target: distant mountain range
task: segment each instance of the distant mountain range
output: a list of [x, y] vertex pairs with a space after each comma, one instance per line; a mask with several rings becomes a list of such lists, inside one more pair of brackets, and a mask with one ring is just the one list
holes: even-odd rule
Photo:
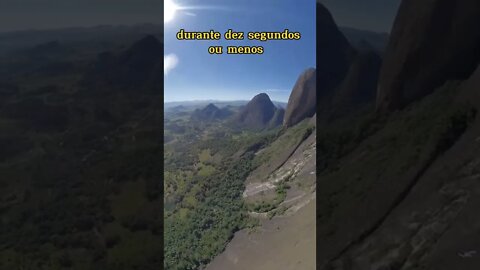
[[[233, 113], [228, 107], [228, 106], [220, 109], [212, 103], [211, 103], [202, 109], [196, 109], [192, 114], [192, 119], [198, 121], [205, 121], [222, 120], [227, 118], [233, 114]], [[184, 107], [180, 105], [182, 109]], [[175, 108], [179, 109], [181, 108], [177, 107]]]
[[[173, 110], [179, 110], [177, 109], [186, 110], [191, 110], [200, 109], [210, 104], [212, 104], [218, 107], [233, 106], [243, 106], [247, 104], [250, 100], [234, 100], [230, 101], [208, 100], [195, 100], [191, 101], [184, 101], [164, 102], [164, 108], [165, 112], [169, 112]], [[273, 101], [272, 102], [275, 106], [279, 108], [286, 108], [287, 102]]]
[[161, 42], [151, 34], [134, 43], [130, 48], [117, 55], [107, 52], [99, 54], [95, 63], [91, 67], [86, 76], [84, 76], [83, 84], [87, 86], [90, 90], [99, 91], [104, 91], [105, 89], [126, 90], [138, 91], [141, 85], [150, 92], [161, 91], [163, 67], [162, 63], [163, 49]]
[[389, 35], [388, 33], [382, 33], [365, 30], [363, 30], [347, 27], [339, 27], [339, 29], [345, 36], [352, 46], [361, 51], [366, 50], [373, 50], [382, 53], [384, 52], [388, 43]]
[[76, 27], [46, 30], [30, 30], [7, 32], [0, 33], [0, 55], [14, 51], [20, 51], [41, 44], [46, 44], [55, 41], [64, 44], [84, 43], [83, 46], [98, 47], [108, 49], [114, 42], [120, 46], [140, 39], [146, 35], [151, 34], [161, 34], [164, 26], [152, 24], [138, 24], [129, 26], [125, 25], [104, 25], [93, 27]]
[[277, 127], [282, 125], [287, 128], [295, 125], [307, 118], [314, 117], [316, 110], [316, 70], [313, 68], [309, 68], [300, 75], [292, 91], [288, 104], [280, 102], [273, 103], [267, 93], [260, 93], [247, 102], [245, 101], [227, 101], [219, 102], [211, 101], [208, 105], [204, 106], [205, 101], [174, 102], [165, 104], [165, 108], [166, 116], [171, 115], [185, 115], [190, 113], [191, 119], [195, 121], [208, 122], [228, 119], [228, 123], [235, 127], [252, 130], [263, 130]]

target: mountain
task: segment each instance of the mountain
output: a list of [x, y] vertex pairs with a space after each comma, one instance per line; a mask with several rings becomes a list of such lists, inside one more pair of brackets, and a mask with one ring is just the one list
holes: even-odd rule
[[285, 113], [285, 109], [281, 108], [277, 108], [274, 115], [270, 121], [268, 125], [269, 128], [273, 128], [282, 125], [282, 124], [284, 120]]
[[158, 34], [163, 32], [163, 25], [145, 24], [130, 25], [121, 26], [107, 25], [91, 27], [75, 27], [47, 30], [28, 30], [8, 32], [4, 32], [0, 33], [0, 56], [9, 53], [21, 52], [27, 49], [38, 45], [51, 43], [53, 41], [57, 41], [69, 48], [77, 47], [88, 48], [92, 48], [95, 50], [104, 50], [119, 46], [123, 46], [125, 42], [129, 43], [140, 39], [148, 34]]
[[61, 43], [57, 41], [51, 41], [46, 43], [40, 44], [36, 46], [35, 47], [24, 51], [27, 55], [28, 54], [33, 57], [52, 56], [57, 56], [69, 51], [68, 50], [67, 48], [63, 47]]
[[365, 30], [358, 29], [347, 27], [340, 27], [340, 31], [341, 31], [356, 50], [363, 51], [367, 50], [368, 51], [373, 50], [381, 54], [385, 51], [388, 43], [389, 37], [389, 33], [381, 33]]
[[[234, 100], [230, 101], [212, 100], [194, 100], [192, 101], [181, 101], [165, 102], [164, 107], [165, 111], [171, 110], [174, 107], [178, 106], [182, 106], [186, 109], [200, 109], [206, 106], [211, 103], [219, 107], [240, 107], [246, 105], [250, 100]], [[286, 108], [287, 104], [288, 103], [277, 101], [272, 100], [272, 103], [278, 108]]]
[[331, 14], [323, 5], [317, 2], [317, 35], [318, 39], [317, 46], [317, 86], [318, 91], [317, 98], [319, 101], [324, 100], [330, 96], [331, 96], [335, 88], [343, 79], [349, 67], [351, 61], [355, 53], [355, 51], [343, 34], [340, 31], [335, 23]]
[[272, 101], [275, 105], [277, 108], [281, 108], [285, 109], [287, 107], [288, 103], [284, 102], [274, 101]]
[[[319, 269], [349, 269], [353, 270], [374, 269], [418, 269], [437, 270], [462, 269], [471, 270], [478, 269], [480, 262], [478, 253], [480, 220], [475, 213], [479, 205], [480, 137], [480, 97], [478, 89], [480, 82], [480, 33], [476, 30], [480, 13], [480, 1], [422, 1], [404, 0], [400, 7], [382, 65], [378, 54], [357, 51], [342, 82], [335, 88], [332, 102], [333, 108], [342, 108], [344, 103], [369, 105], [350, 110], [340, 109], [344, 112], [321, 126], [317, 134], [317, 181], [317, 263]], [[377, 98], [376, 104], [372, 102], [372, 96]], [[377, 91], [371, 90], [377, 84]]]
[[[382, 34], [348, 28], [339, 29], [330, 13], [322, 4], [317, 3], [317, 12], [319, 18], [317, 28], [317, 36], [324, 37], [319, 40], [317, 47], [318, 65], [318, 70], [311, 69], [304, 72], [297, 81], [293, 89], [285, 110], [284, 125], [288, 127], [295, 125], [307, 117], [313, 116], [317, 108], [321, 111], [319, 115], [320, 119], [328, 119], [341, 115], [350, 110], [373, 103], [375, 99], [378, 75], [382, 60], [377, 48], [362, 47], [358, 48], [352, 46], [341, 30], [349, 34], [353, 43], [365, 39], [377, 45], [385, 41], [386, 36]], [[250, 116], [245, 108], [240, 115], [242, 125], [251, 126], [262, 127], [265, 123], [265, 119], [254, 120], [252, 119], [244, 120]], [[266, 115], [262, 113], [257, 114], [268, 119], [272, 117], [274, 109], [269, 109]]]
[[391, 35], [385, 55], [378, 86], [377, 107], [379, 111], [389, 111], [399, 109], [412, 102], [430, 93], [448, 80], [462, 80], [468, 78], [474, 71], [480, 59], [480, 32], [478, 28], [480, 13], [480, 2], [476, 0], [452, 1], [445, 1], [441, 0], [427, 1], [404, 0], [401, 4]]
[[[376, 93], [376, 83], [382, 60], [380, 55], [374, 48], [364, 47], [360, 49], [354, 48], [337, 26], [331, 14], [322, 4], [317, 2], [317, 13], [320, 19], [317, 22], [317, 36], [322, 37], [317, 44], [317, 104], [316, 103], [319, 113], [317, 116], [322, 122], [329, 121], [342, 115], [349, 111], [367, 106], [375, 101]], [[287, 117], [289, 117], [288, 110], [287, 111]]]
[[211, 103], [202, 109], [198, 109], [193, 112], [191, 118], [192, 116], [192, 120], [201, 121], [208, 121], [219, 120], [224, 119], [230, 116], [232, 113], [228, 108], [220, 109], [216, 106]]
[[289, 98], [288, 104], [285, 113], [285, 117], [283, 122], [284, 126], [289, 127], [294, 125], [300, 122], [305, 118], [310, 117], [314, 115], [316, 111], [316, 94], [317, 90], [316, 85], [316, 69], [310, 68], [303, 72], [298, 79], [295, 85]]
[[360, 29], [367, 29], [379, 32], [390, 32], [397, 10], [401, 0], [360, 0], [362, 1], [354, 0], [316, 0], [327, 7], [333, 14], [338, 24]]
[[275, 115], [275, 112], [278, 110], [272, 102], [267, 94], [263, 93], [257, 95], [249, 102], [241, 110], [236, 116], [234, 122], [238, 125], [251, 129], [257, 130], [266, 128]]
[[373, 103], [376, 97], [376, 88], [382, 61], [381, 57], [375, 51], [361, 51], [354, 58], [344, 79], [337, 89], [334, 97], [332, 101], [332, 115], [337, 117], [343, 114], [345, 114], [356, 108]]
[[186, 111], [187, 109], [186, 107], [182, 105], [178, 105], [178, 106], [171, 107], [169, 110], [169, 111], [174, 112], [179, 112]]
[[[150, 34], [138, 41], [125, 51], [117, 55], [110, 52], [106, 52], [99, 54], [96, 63], [92, 64], [91, 71], [85, 76], [83, 84], [94, 90], [104, 91], [113, 88], [126, 90], [139, 91], [143, 89], [150, 91], [160, 91], [162, 86], [163, 70], [162, 60], [163, 54], [163, 47], [160, 41], [155, 37], [151, 35]], [[139, 85], [144, 86], [139, 89]]]

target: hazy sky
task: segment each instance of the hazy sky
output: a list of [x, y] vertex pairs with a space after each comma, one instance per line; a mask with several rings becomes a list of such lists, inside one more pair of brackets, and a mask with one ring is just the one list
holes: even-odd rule
[[101, 24], [124, 24], [147, 23], [162, 23], [161, 17], [163, 2], [162, 0], [0, 0], [0, 31], [5, 31], [31, 29], [59, 28], [73, 26], [93, 26]]
[[318, 0], [322, 3], [329, 9], [338, 25], [351, 27], [360, 29], [371, 30], [379, 32], [390, 32], [394, 20], [401, 0]]
[[[306, 69], [310, 67], [315, 67], [315, 47], [316, 43], [315, 30], [315, 1], [309, 0], [243, 0], [239, 1], [209, 0], [197, 1], [191, 0], [177, 1], [184, 6], [194, 6], [198, 8], [180, 11], [173, 20], [165, 25], [165, 61], [168, 67], [172, 67], [165, 76], [165, 101], [218, 99], [223, 100], [248, 100], [258, 93], [265, 92], [274, 100], [287, 101], [293, 87], [299, 75]], [[187, 31], [208, 31], [212, 29], [222, 33], [230, 29], [241, 32], [262, 31], [282, 32], [287, 28], [292, 32], [301, 32], [302, 38], [298, 41], [242, 41], [177, 41], [176, 34], [179, 29]], [[208, 55], [208, 47], [213, 45], [230, 46], [264, 46], [264, 55]]]

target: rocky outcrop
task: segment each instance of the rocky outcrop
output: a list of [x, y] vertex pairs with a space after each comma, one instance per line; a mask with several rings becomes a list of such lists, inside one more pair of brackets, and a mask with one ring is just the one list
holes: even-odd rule
[[[373, 104], [375, 100], [379, 72], [382, 60], [376, 49], [365, 42], [359, 49], [354, 49], [336, 25], [331, 14], [323, 5], [317, 2], [317, 35], [318, 39], [317, 48], [317, 78], [316, 82], [317, 88], [316, 94], [317, 100], [318, 115], [320, 122], [329, 121], [368, 104]], [[358, 30], [356, 36], [363, 36]]]
[[342, 81], [350, 65], [350, 63], [355, 53], [355, 51], [341, 32], [336, 25], [330, 12], [321, 4], [317, 1], [317, 70], [317, 87], [318, 91], [317, 96], [318, 100], [320, 101], [331, 95], [336, 86]]
[[477, 27], [480, 23], [480, 1], [476, 0], [451, 1], [445, 0], [419, 1], [414, 0], [404, 0], [401, 5], [394, 25], [386, 52], [378, 86], [377, 101], [377, 110], [382, 111], [389, 111], [401, 108], [409, 103], [426, 95], [449, 80], [467, 79], [476, 67], [480, 59], [480, 32]]
[[[428, 158], [421, 161], [421, 157], [403, 172], [388, 178], [385, 174], [392, 174], [393, 170], [379, 163], [369, 169], [370, 178], [358, 175], [359, 170], [349, 168], [344, 164], [340, 170], [359, 177], [358, 183], [350, 182], [347, 187], [332, 204], [341, 203], [343, 209], [334, 211], [330, 221], [335, 222], [335, 232], [331, 233], [323, 226], [316, 232], [322, 235], [319, 251], [320, 257], [334, 249], [334, 245], [344, 242], [330, 261], [322, 264], [324, 269], [424, 269], [439, 270], [460, 269], [471, 270], [478, 269], [480, 262], [478, 230], [480, 230], [480, 218], [475, 213], [480, 202], [480, 160], [478, 154], [480, 150], [480, 119], [477, 113], [480, 109], [480, 96], [478, 90], [480, 83], [480, 68], [476, 72], [466, 81], [456, 84], [451, 83], [419, 102], [409, 110], [401, 110], [395, 116], [410, 114], [409, 119], [415, 121], [425, 120], [422, 125], [410, 125], [396, 126], [395, 132], [405, 134], [398, 137], [403, 140], [411, 134], [424, 134], [435, 131], [435, 125], [441, 119], [451, 121], [439, 135], [449, 137], [436, 141], [438, 137], [431, 137], [422, 144], [406, 151], [410, 144], [405, 142], [388, 145], [394, 150], [386, 162], [397, 165], [408, 161], [400, 153], [412, 153], [422, 148]], [[360, 163], [357, 168], [368, 166], [372, 154], [359, 149], [357, 159]], [[342, 178], [330, 179], [324, 178], [320, 187], [322, 191], [320, 198], [328, 197], [323, 192], [327, 187], [323, 182], [331, 183], [346, 186]], [[361, 187], [365, 196], [356, 203], [354, 198], [347, 198], [349, 192]], [[398, 197], [386, 211], [380, 209], [391, 202], [393, 197]], [[370, 185], [378, 172], [382, 180]], [[377, 145], [368, 151], [378, 151], [386, 146]], [[340, 220], [339, 216], [343, 215], [344, 211], [351, 212]], [[422, 168], [417, 173], [412, 173], [422, 163]], [[436, 147], [425, 147], [429, 144]], [[361, 231], [354, 232], [363, 226]], [[316, 210], [323, 214], [322, 210]]]
[[235, 118], [234, 122], [238, 125], [245, 128], [258, 130], [263, 129], [267, 127], [274, 117], [277, 109], [270, 99], [268, 95], [263, 93], [257, 95], [244, 107], [241, 110]]
[[316, 73], [315, 69], [311, 68], [301, 74], [296, 83], [289, 98], [284, 120], [283, 122], [284, 126], [289, 127], [294, 125], [298, 123], [304, 119], [310, 117], [314, 115], [316, 111], [316, 94], [317, 90], [316, 85]]
[[[480, 72], [473, 74], [480, 60], [480, 32], [476, 29], [480, 21], [480, 2], [471, 0], [460, 1], [438, 0], [422, 1], [404, 0], [396, 20], [379, 78], [376, 108], [381, 112], [400, 110], [390, 117], [386, 113], [371, 122], [379, 125], [373, 133], [368, 134], [336, 161], [323, 152], [317, 161], [317, 167], [324, 156], [326, 160], [335, 163], [331, 170], [321, 170], [322, 180], [318, 181], [317, 234], [317, 265], [322, 269], [446, 269], [477, 269], [480, 264], [478, 233], [480, 226], [480, 220], [474, 213], [478, 207], [480, 162], [478, 158], [480, 127], [478, 114], [480, 101], [478, 89]], [[367, 101], [372, 91], [359, 90], [367, 77], [375, 82], [375, 72], [359, 72], [378, 65], [378, 57], [360, 54], [353, 61], [344, 79], [333, 95], [333, 108], [345, 103], [357, 104], [363, 100], [354, 98], [356, 93], [365, 93]], [[330, 143], [339, 135], [334, 126]], [[414, 100], [416, 105], [401, 110]], [[321, 131], [327, 133], [330, 127], [326, 124]], [[345, 142], [339, 141], [338, 146], [344, 148]]]

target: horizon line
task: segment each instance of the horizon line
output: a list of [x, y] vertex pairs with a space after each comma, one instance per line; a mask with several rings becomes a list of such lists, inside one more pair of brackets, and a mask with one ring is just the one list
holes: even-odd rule
[[[8, 29], [0, 30], [0, 34], [5, 34], [21, 32], [35, 32], [48, 31], [63, 30], [85, 28], [110, 27], [116, 27], [121, 26], [125, 27], [141, 25], [151, 25], [164, 28], [162, 27], [162, 23], [158, 22], [138, 22], [122, 23], [105, 23], [93, 24], [73, 25], [57, 26], [59, 27], [54, 26], [50, 26], [35, 28], [37, 26], [33, 26], [28, 28], [20, 28]], [[360, 28], [350, 25], [338, 25], [339, 28], [348, 28], [357, 30], [374, 32], [380, 34], [391, 34], [390, 31], [379, 31], [374, 29]]]
[[[165, 104], [165, 103], [184, 102], [234, 102], [243, 101], [248, 102], [252, 100], [250, 99], [197, 99], [193, 100], [180, 100], [166, 101], [162, 102]], [[288, 103], [288, 99], [287, 101], [275, 100], [270, 100], [273, 102], [277, 102]]]
[[161, 23], [151, 22], [139, 22], [137, 23], [104, 23], [88, 25], [89, 24], [81, 25], [62, 26], [56, 27], [55, 26], [49, 27], [50, 26], [45, 27], [35, 28], [35, 26], [28, 28], [23, 28], [4, 30], [0, 30], [0, 34], [6, 34], [22, 32], [37, 32], [50, 31], [67, 30], [88, 29], [104, 27], [127, 27], [145, 25], [150, 25], [163, 28]]

